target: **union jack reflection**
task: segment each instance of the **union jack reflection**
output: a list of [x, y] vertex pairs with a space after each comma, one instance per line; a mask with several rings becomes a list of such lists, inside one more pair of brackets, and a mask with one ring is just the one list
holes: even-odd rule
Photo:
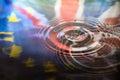
[[120, 1], [118, 0], [16, 0], [18, 1], [12, 0], [0, 0], [0, 58], [0, 80], [117, 80], [117, 76], [115, 76], [119, 74], [120, 54]]

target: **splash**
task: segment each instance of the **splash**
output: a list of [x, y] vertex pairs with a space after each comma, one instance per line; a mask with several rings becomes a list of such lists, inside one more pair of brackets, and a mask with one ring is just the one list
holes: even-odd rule
[[[119, 56], [120, 46], [120, 34], [118, 33], [119, 31], [119, 25], [117, 26], [110, 26], [103, 23], [101, 23], [96, 19], [87, 19], [83, 20], [73, 20], [59, 21], [57, 25], [56, 24], [52, 24], [52, 26], [46, 29], [46, 30], [44, 33], [44, 40], [45, 44], [52, 52], [56, 54], [56, 58], [61, 64], [65, 66], [71, 70], [81, 70], [81, 69], [89, 72], [90, 71], [95, 72], [97, 71], [99, 73], [112, 71], [114, 69], [110, 69], [112, 68], [119, 64], [119, 59], [118, 61], [117, 56]], [[72, 65], [71, 67], [68, 67], [65, 65], [69, 63], [73, 64]], [[117, 29], [117, 33], [116, 31]]]

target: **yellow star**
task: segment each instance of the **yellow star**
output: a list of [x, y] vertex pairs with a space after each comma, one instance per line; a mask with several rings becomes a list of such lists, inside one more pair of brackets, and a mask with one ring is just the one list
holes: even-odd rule
[[56, 72], [56, 68], [54, 64], [52, 62], [48, 61], [47, 64], [44, 65], [45, 69], [45, 72]]
[[8, 35], [8, 37], [4, 37], [3, 41], [4, 40], [7, 41], [14, 42], [14, 39], [13, 32], [0, 32], [0, 34], [7, 35]]
[[26, 63], [24, 64], [28, 67], [34, 67], [35, 66], [34, 61], [34, 59], [33, 58], [29, 58], [24, 62], [22, 63]]
[[10, 52], [9, 57], [16, 58], [18, 58], [20, 55], [22, 51], [22, 48], [20, 46], [14, 45], [11, 47], [11, 54]]
[[21, 20], [19, 19], [18, 19], [15, 13], [11, 13], [10, 17], [9, 15], [8, 17], [8, 21], [11, 22], [19, 22]]

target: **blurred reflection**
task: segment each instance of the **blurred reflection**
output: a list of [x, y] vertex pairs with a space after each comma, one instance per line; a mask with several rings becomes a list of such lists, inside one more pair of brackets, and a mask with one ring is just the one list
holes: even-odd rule
[[0, 0], [0, 80], [25, 80], [23, 79], [30, 80], [116, 80], [117, 76], [119, 72], [119, 68], [117, 68], [120, 63], [120, 33], [119, 35], [120, 29], [120, 0], [16, 0], [18, 1], [12, 0]]

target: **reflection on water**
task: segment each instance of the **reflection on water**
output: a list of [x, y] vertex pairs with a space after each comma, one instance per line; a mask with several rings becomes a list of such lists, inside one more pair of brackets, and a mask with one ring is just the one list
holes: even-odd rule
[[[13, 0], [1, 0], [0, 7], [0, 65], [0, 79], [5, 80], [3, 79], [10, 80], [21, 80], [30, 78], [30, 80], [60, 80], [64, 78], [64, 80], [94, 80], [98, 79], [103, 80], [115, 80], [116, 77], [114, 76], [120, 63], [119, 55], [120, 51], [120, 23], [120, 1], [118, 0], [21, 0], [17, 1]], [[14, 1], [12, 5], [10, 1]], [[90, 77], [94, 75], [94, 77]]]

